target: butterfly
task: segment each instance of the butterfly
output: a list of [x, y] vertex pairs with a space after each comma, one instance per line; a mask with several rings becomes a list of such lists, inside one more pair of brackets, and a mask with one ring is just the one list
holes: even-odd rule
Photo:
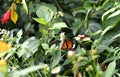
[[61, 41], [60, 45], [60, 49], [63, 50], [70, 50], [74, 48], [74, 45], [72, 41], [68, 39], [63, 39], [65, 40]]

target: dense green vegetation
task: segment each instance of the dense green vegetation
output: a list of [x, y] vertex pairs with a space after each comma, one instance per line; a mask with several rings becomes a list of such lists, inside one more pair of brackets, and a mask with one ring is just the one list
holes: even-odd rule
[[120, 59], [119, 61], [120, 55], [120, 29], [120, 0], [0, 0], [0, 17], [1, 15], [0, 27], [0, 77], [120, 77]]

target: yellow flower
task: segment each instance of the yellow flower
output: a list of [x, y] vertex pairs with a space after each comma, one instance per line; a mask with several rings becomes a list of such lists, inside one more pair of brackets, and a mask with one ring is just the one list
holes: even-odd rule
[[6, 60], [0, 60], [0, 66], [5, 65], [7, 64]]
[[0, 52], [6, 52], [11, 48], [11, 44], [7, 44], [6, 42], [2, 41], [0, 41]]

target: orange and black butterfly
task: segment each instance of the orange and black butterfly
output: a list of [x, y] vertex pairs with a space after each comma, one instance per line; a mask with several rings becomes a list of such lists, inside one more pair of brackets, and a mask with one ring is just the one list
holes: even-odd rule
[[72, 41], [67, 39], [63, 39], [65, 40], [61, 41], [60, 45], [60, 49], [65, 50], [70, 50], [74, 48], [74, 45]]

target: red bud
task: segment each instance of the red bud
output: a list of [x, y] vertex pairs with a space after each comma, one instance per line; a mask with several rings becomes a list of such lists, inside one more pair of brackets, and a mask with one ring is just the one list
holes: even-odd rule
[[7, 23], [11, 15], [11, 11], [9, 9], [4, 15], [1, 20], [2, 22], [2, 24]]

